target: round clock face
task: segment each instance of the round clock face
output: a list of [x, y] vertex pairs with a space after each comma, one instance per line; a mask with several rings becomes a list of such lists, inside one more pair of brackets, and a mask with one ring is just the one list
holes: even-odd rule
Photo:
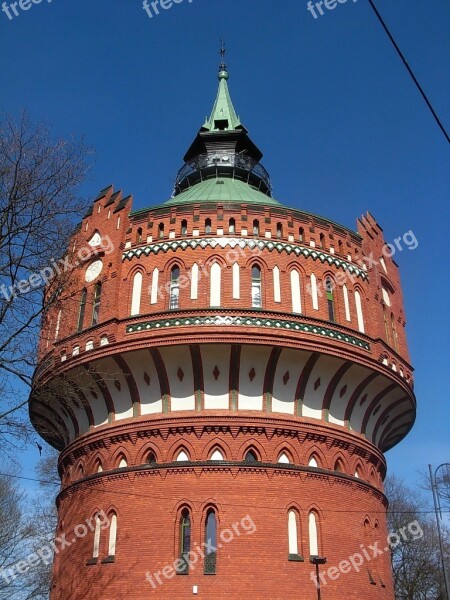
[[86, 270], [85, 277], [86, 282], [90, 282], [94, 280], [101, 272], [103, 267], [103, 264], [101, 260], [96, 260], [88, 266]]

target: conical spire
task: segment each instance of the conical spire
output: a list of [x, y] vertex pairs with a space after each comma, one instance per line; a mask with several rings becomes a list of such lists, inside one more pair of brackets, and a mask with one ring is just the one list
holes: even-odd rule
[[269, 174], [261, 164], [262, 153], [249, 137], [247, 129], [243, 126], [234, 108], [228, 89], [229, 74], [225, 60], [225, 47], [222, 41], [221, 50], [221, 61], [218, 74], [219, 84], [218, 93], [211, 114], [199, 131], [184, 157], [184, 164], [177, 174], [173, 194], [174, 198], [195, 185], [197, 196], [203, 190], [205, 181], [214, 179], [220, 180], [220, 184], [226, 185], [223, 180], [227, 179], [244, 183], [248, 188], [271, 197], [271, 186]]
[[221, 62], [218, 73], [219, 83], [219, 87], [216, 99], [209, 119], [207, 118], [202, 128], [205, 131], [226, 131], [235, 130], [242, 127], [240, 119], [235, 110], [229, 93], [228, 84], [229, 75], [225, 61], [225, 46], [222, 39], [221, 46]]

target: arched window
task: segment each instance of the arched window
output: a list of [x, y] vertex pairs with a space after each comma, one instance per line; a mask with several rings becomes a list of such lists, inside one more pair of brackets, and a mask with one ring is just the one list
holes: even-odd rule
[[116, 551], [117, 529], [117, 514], [112, 514], [110, 518], [110, 530], [109, 534], [108, 553], [108, 558], [113, 559], [111, 558], [115, 557]]
[[93, 310], [92, 317], [92, 326], [96, 326], [99, 322], [101, 301], [102, 287], [101, 281], [95, 285], [94, 292]]
[[212, 228], [211, 218], [210, 220], [209, 218], [205, 220], [205, 233], [207, 234], [211, 234]]
[[177, 572], [187, 574], [189, 571], [189, 562], [188, 555], [190, 551], [191, 547], [191, 520], [190, 516], [189, 509], [186, 508], [182, 510], [179, 527], [180, 553], [180, 558], [184, 563], [178, 567]]
[[179, 296], [180, 290], [179, 283], [180, 273], [180, 269], [178, 266], [174, 266], [171, 271], [170, 288], [170, 295], [169, 308], [172, 310], [179, 308]]
[[319, 556], [318, 530], [317, 518], [315, 512], [310, 512], [308, 517], [309, 533], [309, 538], [310, 556]]
[[358, 466], [355, 471], [354, 477], [356, 478], [360, 478], [360, 469]]
[[221, 304], [221, 266], [216, 262], [211, 265], [210, 280], [210, 307], [219, 307]]
[[83, 328], [85, 313], [87, 297], [87, 291], [85, 287], [82, 291], [80, 299], [79, 308], [77, 327], [77, 331], [79, 332], [83, 330]]
[[119, 467], [120, 469], [125, 468], [127, 468], [128, 464], [126, 458], [123, 456], [121, 456], [119, 463]]
[[178, 462], [189, 461], [190, 459], [188, 455], [185, 450], [181, 450], [178, 454], [176, 458], [177, 463]]
[[213, 509], [209, 509], [206, 517], [205, 526], [205, 545], [206, 551], [204, 565], [204, 574], [216, 574], [217, 540], [217, 520], [215, 512]]
[[298, 531], [297, 514], [295, 510], [290, 510], [288, 513], [288, 548], [289, 558], [293, 559], [299, 556], [298, 545]]
[[133, 316], [140, 314], [140, 309], [142, 288], [143, 276], [141, 272], [137, 272], [134, 276], [133, 281], [132, 291], [131, 308], [130, 314]]
[[262, 308], [262, 291], [261, 274], [261, 270], [258, 265], [253, 265], [252, 270], [252, 286], [251, 290], [252, 298], [252, 308]]
[[287, 464], [291, 463], [290, 462], [289, 458], [286, 453], [283, 452], [279, 457], [278, 459], [278, 463]]
[[390, 338], [388, 324], [387, 320], [386, 307], [387, 306], [383, 305], [383, 315], [385, 331], [386, 341], [389, 345], [390, 343]]
[[182, 220], [181, 225], [181, 235], [187, 235], [187, 220]]
[[234, 217], [229, 220], [229, 228], [228, 230], [230, 234], [234, 234], [236, 230], [236, 225]]
[[395, 319], [393, 313], [391, 313], [391, 325], [393, 344], [394, 348], [397, 353], [398, 351], [398, 342], [397, 333], [395, 325]]
[[282, 225], [281, 223], [277, 223], [276, 230], [276, 235], [277, 239], [281, 239], [283, 236], [283, 230]]
[[344, 467], [342, 461], [339, 459], [337, 459], [335, 463], [334, 470], [334, 471], [343, 473], [344, 471]]
[[99, 515], [96, 515], [95, 518], [94, 542], [93, 547], [93, 559], [98, 559], [99, 555], [100, 546], [101, 524], [101, 520]]
[[223, 461], [224, 459], [224, 457], [222, 453], [219, 449], [215, 449], [210, 458], [210, 460], [217, 461]]
[[361, 295], [360, 295], [359, 291], [355, 291], [355, 301], [356, 309], [358, 324], [358, 328], [360, 332], [364, 333], [365, 331], [364, 321], [362, 309]]
[[316, 458], [314, 457], [316, 456], [311, 456], [308, 463], [308, 466], [318, 468], [318, 463]]
[[260, 232], [259, 226], [259, 222], [258, 220], [254, 220], [253, 223], [253, 235], [259, 236]]
[[245, 459], [244, 459], [246, 463], [253, 463], [258, 462], [258, 458], [256, 454], [253, 450], [249, 450], [245, 455]]
[[293, 269], [290, 274], [291, 288], [292, 312], [300, 314], [302, 311], [301, 293], [300, 280], [300, 276], [297, 270]]
[[157, 461], [155, 453], [152, 451], [150, 451], [147, 456], [146, 463], [151, 465], [157, 463]]
[[143, 237], [143, 232], [142, 228], [138, 228], [137, 231], [136, 241], [138, 244], [142, 243]]
[[300, 242], [304, 242], [304, 229], [305, 228], [301, 227], [299, 229], [299, 240]]
[[102, 464], [100, 460], [97, 460], [96, 462], [95, 471], [96, 473], [100, 473], [104, 471], [103, 470]]
[[334, 300], [333, 289], [333, 283], [330, 277], [327, 277], [325, 283], [326, 294], [327, 298], [328, 314], [329, 321], [334, 322], [335, 320]]
[[164, 236], [164, 223], [160, 223], [158, 229], [158, 235], [159, 239], [163, 238]]
[[325, 248], [325, 236], [322, 232], [320, 235], [320, 238], [319, 247], [323, 249]]

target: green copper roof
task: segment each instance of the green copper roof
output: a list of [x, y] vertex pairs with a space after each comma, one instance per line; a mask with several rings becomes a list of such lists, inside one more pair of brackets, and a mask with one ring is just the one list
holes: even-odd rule
[[203, 130], [212, 131], [228, 131], [235, 130], [242, 127], [239, 116], [236, 113], [230, 95], [227, 82], [229, 77], [227, 70], [221, 70], [218, 75], [219, 81], [219, 87], [217, 95], [210, 117], [206, 119], [205, 123], [202, 127]]
[[272, 205], [280, 206], [279, 202], [245, 183], [239, 180], [228, 178], [224, 178], [218, 179], [212, 178], [196, 184], [163, 204], [167, 205], [173, 205], [212, 202], [237, 203], [243, 204], [248, 203], [263, 205]]

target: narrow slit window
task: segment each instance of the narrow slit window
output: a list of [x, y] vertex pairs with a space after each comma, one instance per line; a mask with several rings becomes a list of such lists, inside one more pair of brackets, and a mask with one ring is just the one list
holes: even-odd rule
[[212, 226], [211, 219], [207, 218], [205, 222], [205, 233], [207, 234], [211, 234], [212, 230]]
[[210, 509], [207, 514], [205, 525], [205, 543], [206, 551], [204, 565], [204, 574], [211, 575], [216, 574], [217, 545], [217, 520], [216, 515], [213, 509]]
[[229, 220], [229, 232], [230, 234], [234, 234], [236, 230], [236, 225], [234, 217]]
[[96, 326], [99, 322], [100, 316], [101, 298], [102, 292], [102, 285], [99, 281], [95, 286], [94, 293], [93, 311], [92, 316], [92, 326]]
[[259, 222], [258, 220], [254, 220], [253, 223], [253, 235], [258, 236], [259, 236], [260, 233]]
[[251, 291], [252, 295], [252, 308], [262, 308], [262, 292], [261, 273], [261, 269], [255, 264], [252, 268], [252, 287]]
[[87, 297], [87, 291], [85, 287], [82, 291], [80, 300], [78, 318], [77, 327], [77, 331], [79, 332], [83, 330], [83, 328], [85, 313]]
[[308, 521], [309, 525], [309, 534], [310, 556], [319, 556], [318, 531], [317, 518], [315, 512], [310, 512]]
[[158, 235], [160, 239], [164, 237], [164, 223], [160, 223], [159, 226], [158, 231]]
[[180, 552], [179, 557], [183, 563], [178, 566], [177, 574], [188, 574], [189, 570], [189, 561], [188, 557], [191, 547], [191, 520], [189, 511], [187, 508], [182, 511], [179, 526]]
[[182, 220], [181, 225], [181, 235], [187, 235], [187, 220]]
[[174, 266], [171, 271], [170, 290], [170, 300], [169, 307], [171, 310], [175, 310], [179, 308], [179, 300], [180, 288], [179, 284], [180, 274], [180, 269], [178, 266]]
[[335, 309], [334, 305], [333, 284], [331, 278], [327, 278], [325, 284], [327, 301], [328, 311], [328, 318], [330, 322], [335, 322]]
[[281, 223], [277, 223], [277, 228], [276, 235], [277, 239], [281, 239], [283, 236], [283, 230], [282, 225]]

